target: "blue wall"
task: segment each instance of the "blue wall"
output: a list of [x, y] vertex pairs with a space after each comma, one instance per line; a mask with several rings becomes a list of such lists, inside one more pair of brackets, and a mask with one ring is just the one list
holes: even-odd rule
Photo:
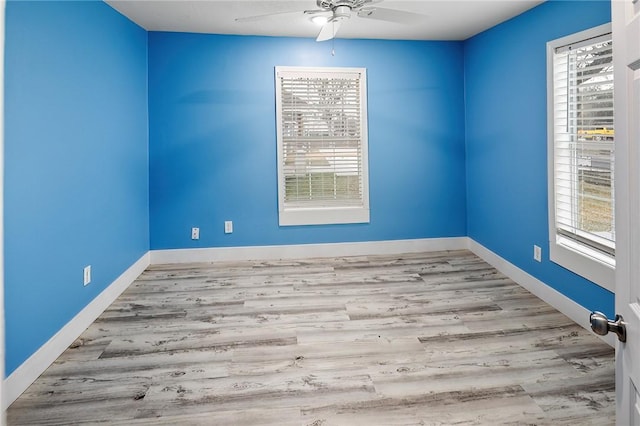
[[[5, 261], [6, 371], [8, 375], [58, 331], [114, 280], [149, 249], [148, 210], [147, 33], [102, 2], [20, 2], [8, 1], [6, 12], [5, 122]], [[83, 267], [92, 264], [92, 284], [83, 288]]]
[[[547, 179], [547, 163], [546, 42], [611, 21], [610, 1], [550, 1], [500, 25], [465, 41], [467, 208], [467, 230], [470, 237], [494, 252], [590, 310], [600, 310], [612, 317], [614, 304], [613, 294], [549, 261]], [[543, 263], [533, 261], [533, 244], [543, 247]]]
[[[266, 245], [466, 236], [464, 142], [463, 52], [462, 42], [431, 42], [335, 40], [335, 56], [331, 55], [331, 43], [317, 43], [311, 39], [249, 37], [151, 32], [149, 36], [150, 201], [152, 249]], [[371, 223], [354, 225], [278, 227], [274, 71], [277, 65], [300, 66], [350, 66], [367, 68]], [[234, 234], [225, 235], [222, 228], [225, 220], [234, 220]], [[190, 227], [200, 227], [200, 241], [190, 240]]]

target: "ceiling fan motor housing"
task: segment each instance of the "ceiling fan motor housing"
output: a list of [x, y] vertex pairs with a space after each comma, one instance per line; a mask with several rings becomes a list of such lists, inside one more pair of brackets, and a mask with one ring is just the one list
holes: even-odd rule
[[351, 7], [347, 6], [338, 6], [333, 9], [334, 17], [335, 18], [349, 18], [351, 15]]
[[371, 2], [371, 0], [316, 0], [317, 6], [323, 9], [338, 12], [338, 9], [347, 8], [350, 10], [357, 9], [362, 7], [366, 4]]

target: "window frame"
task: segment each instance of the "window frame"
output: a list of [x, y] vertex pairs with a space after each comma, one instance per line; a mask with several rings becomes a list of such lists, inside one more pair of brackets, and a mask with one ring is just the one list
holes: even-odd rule
[[[277, 154], [278, 204], [279, 226], [316, 225], [366, 223], [370, 223], [369, 194], [368, 160], [367, 103], [367, 80], [366, 68], [330, 67], [306, 67], [276, 66], [274, 74], [275, 79]], [[359, 74], [360, 118], [360, 177], [361, 201], [356, 205], [349, 203], [342, 205], [319, 206], [315, 205], [305, 206], [300, 201], [288, 203], [285, 201], [284, 138], [283, 134], [282, 103], [282, 93], [280, 76], [284, 74], [305, 74], [311, 76], [325, 75], [328, 77], [332, 75], [348, 75]]]
[[[547, 42], [547, 125], [548, 177], [548, 208], [549, 230], [549, 257], [551, 261], [585, 278], [610, 291], [615, 291], [615, 255], [610, 255], [580, 243], [580, 237], [573, 238], [565, 234], [556, 225], [556, 178], [555, 174], [556, 158], [554, 95], [554, 54], [558, 48], [569, 45], [600, 37], [611, 32], [613, 27], [608, 23]], [[612, 185], [614, 178], [612, 170]]]

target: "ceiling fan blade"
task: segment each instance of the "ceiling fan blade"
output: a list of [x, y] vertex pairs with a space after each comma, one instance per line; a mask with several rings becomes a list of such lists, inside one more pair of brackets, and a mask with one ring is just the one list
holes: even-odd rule
[[332, 11], [328, 11], [323, 9], [315, 9], [311, 10], [306, 10], [302, 13], [310, 15], [324, 13], [329, 13]]
[[335, 18], [324, 24], [316, 40], [319, 42], [329, 40], [334, 38], [338, 31], [342, 23], [343, 19], [339, 18]]
[[[284, 12], [279, 12], [259, 15], [253, 16], [236, 18], [235, 21], [238, 22], [252, 22], [270, 18], [272, 17], [291, 14], [298, 14], [302, 12], [303, 11], [288, 11]], [[308, 11], [304, 11], [305, 14]]]
[[[313, 9], [311, 10], [289, 11], [264, 14], [254, 16], [242, 17], [234, 19], [237, 22], [252, 22], [261, 20], [266, 19], [277, 16], [302, 13], [306, 15], [312, 15], [326, 13], [329, 11], [322, 9]], [[371, 0], [375, 2], [383, 0], [381, 0]]]
[[365, 8], [361, 9], [357, 12], [358, 17], [369, 19], [379, 20], [397, 23], [409, 23], [418, 22], [428, 17], [422, 14], [393, 9], [374, 7], [370, 8]]

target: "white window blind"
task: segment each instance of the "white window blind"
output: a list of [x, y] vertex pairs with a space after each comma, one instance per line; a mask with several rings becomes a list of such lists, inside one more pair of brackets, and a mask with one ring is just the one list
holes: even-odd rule
[[607, 33], [553, 48], [553, 157], [554, 223], [556, 241], [582, 253], [600, 260], [610, 258], [612, 263], [615, 254], [614, 187], [614, 147], [615, 137], [613, 111], [613, 70], [611, 34]]
[[366, 74], [364, 69], [315, 68], [276, 67], [276, 90], [278, 145], [278, 171], [280, 223], [284, 225], [368, 222], [368, 193], [366, 155]]

